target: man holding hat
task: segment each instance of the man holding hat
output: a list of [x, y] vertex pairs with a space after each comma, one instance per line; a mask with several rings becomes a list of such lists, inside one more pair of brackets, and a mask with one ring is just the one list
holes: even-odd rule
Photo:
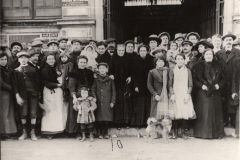
[[229, 121], [229, 117], [231, 119], [230, 122], [231, 126], [235, 127], [236, 115], [236, 106], [230, 104], [231, 96], [232, 79], [233, 75], [234, 65], [235, 61], [239, 56], [240, 58], [240, 51], [233, 47], [233, 42], [236, 38], [236, 36], [229, 32], [229, 33], [223, 36], [222, 39], [224, 46], [224, 48], [216, 53], [216, 56], [218, 60], [222, 62], [223, 66], [225, 66], [226, 72], [226, 80], [227, 82], [225, 90], [222, 92], [224, 94], [222, 95], [225, 100], [223, 105], [224, 113], [224, 119], [225, 125], [228, 125]]
[[82, 48], [82, 41], [78, 39], [73, 39], [71, 42], [72, 46], [72, 50], [73, 50], [70, 54], [71, 60], [73, 64], [73, 68], [74, 70], [77, 66], [77, 57], [80, 56]]
[[150, 35], [146, 40], [147, 45], [148, 44], [150, 48], [150, 52], [149, 52], [151, 56], [155, 57], [152, 55], [152, 53], [155, 49], [161, 42], [161, 38], [160, 40], [159, 37], [157, 35], [153, 34], [154, 35]]
[[36, 70], [28, 65], [29, 57], [29, 53], [25, 52], [20, 52], [16, 54], [20, 63], [20, 66], [14, 70], [14, 91], [19, 108], [21, 118], [22, 126], [22, 134], [19, 138], [19, 140], [23, 140], [27, 138], [27, 128], [26, 124], [28, 115], [31, 119], [31, 133], [30, 131], [31, 139], [34, 141], [38, 140], [35, 134], [35, 129], [37, 114], [38, 101], [39, 91], [39, 75]]
[[182, 51], [182, 42], [183, 42], [185, 38], [183, 34], [182, 33], [178, 33], [176, 34], [175, 35], [175, 39], [174, 40], [177, 44], [178, 46], [178, 50], [180, 54]]
[[67, 44], [68, 38], [60, 37], [58, 40], [59, 45], [59, 49], [60, 53], [64, 52], [67, 47]]
[[11, 56], [10, 56], [8, 61], [8, 65], [13, 71], [17, 66], [18, 68], [17, 64], [18, 66], [18, 60], [17, 53], [18, 53], [23, 49], [23, 45], [22, 47], [21, 43], [17, 42], [13, 42], [10, 47], [12, 48], [10, 48], [11, 50]]
[[197, 59], [193, 58], [194, 56], [194, 55], [191, 50], [192, 50], [193, 44], [191, 41], [186, 40], [185, 39], [182, 43], [183, 52], [185, 56], [185, 64], [187, 68], [191, 69], [193, 65], [197, 62]]
[[166, 49], [164, 50], [168, 51], [168, 46], [170, 38], [170, 37], [169, 33], [165, 32], [163, 32], [158, 35], [158, 36], [161, 40], [161, 44], [159, 45], [160, 47]]

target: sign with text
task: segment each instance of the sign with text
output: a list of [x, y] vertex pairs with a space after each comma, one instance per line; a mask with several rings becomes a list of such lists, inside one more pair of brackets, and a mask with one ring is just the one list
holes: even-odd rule
[[20, 42], [23, 46], [23, 48], [26, 48], [30, 42], [31, 43], [33, 42], [31, 41], [35, 38], [39, 38], [40, 36], [39, 34], [33, 35], [35, 34], [31, 35], [25, 35], [27, 34], [22, 35], [24, 34], [20, 35], [22, 34], [19, 34], [15, 35], [9, 35], [9, 45], [10, 45], [14, 42]]
[[89, 0], [62, 0], [62, 6], [87, 6], [89, 4], [88, 1]]
[[67, 32], [68, 37], [72, 38], [76, 38], [77, 37], [83, 39], [91, 39], [92, 37], [92, 28], [88, 27], [90, 28], [78, 28], [68, 29]]

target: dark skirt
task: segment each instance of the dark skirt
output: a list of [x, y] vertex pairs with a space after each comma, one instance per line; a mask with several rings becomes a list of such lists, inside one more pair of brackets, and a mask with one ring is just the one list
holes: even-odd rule
[[16, 123], [15, 124], [14, 109], [14, 104], [12, 95], [10, 93], [2, 91], [0, 95], [0, 114], [1, 128], [0, 132], [6, 134], [12, 134], [17, 132]]
[[214, 91], [212, 96], [208, 97], [206, 95], [206, 91], [200, 90], [198, 90], [197, 95], [196, 101], [195, 108], [197, 119], [195, 120], [194, 129], [194, 137], [201, 138], [216, 138], [223, 137], [224, 135], [224, 131], [223, 112], [221, 98], [221, 92], [219, 91]]
[[80, 126], [77, 122], [77, 120], [78, 112], [73, 109], [73, 99], [70, 95], [69, 102], [69, 104], [67, 117], [66, 132], [69, 133], [78, 133], [76, 132], [80, 131]]
[[135, 95], [134, 100], [133, 109], [133, 113], [131, 119], [131, 125], [146, 125], [147, 123], [147, 119], [148, 119], [150, 115], [151, 101], [151, 97], [150, 93], [147, 92], [147, 93], [139, 95]]

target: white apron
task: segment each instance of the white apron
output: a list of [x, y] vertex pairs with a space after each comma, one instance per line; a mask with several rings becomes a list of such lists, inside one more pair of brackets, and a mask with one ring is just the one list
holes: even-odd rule
[[51, 90], [45, 87], [44, 88], [43, 95], [43, 99], [44, 103], [43, 105], [44, 109], [43, 114], [41, 131], [44, 133], [45, 132], [49, 134], [60, 133], [64, 131], [66, 127], [67, 113], [67, 107], [63, 105], [63, 94], [62, 89], [58, 88]]

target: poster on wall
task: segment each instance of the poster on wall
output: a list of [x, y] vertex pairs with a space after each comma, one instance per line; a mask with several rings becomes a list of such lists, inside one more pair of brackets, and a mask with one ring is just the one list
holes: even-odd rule
[[67, 36], [70, 38], [75, 38], [88, 40], [93, 38], [92, 29], [93, 28], [87, 27], [85, 28], [76, 28], [68, 29], [67, 32]]
[[9, 35], [9, 46], [14, 42], [20, 42], [22, 45], [24, 49], [29, 47], [30, 45], [31, 47], [32, 40], [35, 38], [40, 38], [40, 34], [32, 34], [28, 35], [24, 34], [16, 34], [14, 35]]
[[89, 0], [62, 0], [62, 6], [87, 6], [89, 4], [88, 1]]

